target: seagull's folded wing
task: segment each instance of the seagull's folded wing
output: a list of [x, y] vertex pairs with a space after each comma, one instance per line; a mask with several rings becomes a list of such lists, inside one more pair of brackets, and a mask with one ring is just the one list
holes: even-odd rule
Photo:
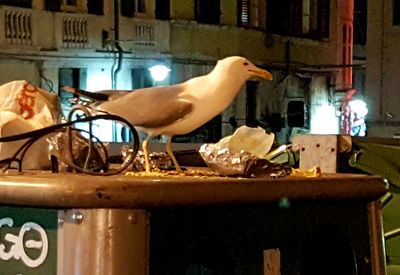
[[75, 88], [68, 86], [63, 86], [62, 89], [63, 90], [69, 93], [76, 94], [76, 95], [85, 97], [94, 101], [104, 101], [119, 97], [125, 95], [130, 91], [126, 90], [103, 90], [94, 92], [90, 92], [85, 90]]
[[193, 108], [192, 103], [187, 100], [183, 99], [179, 96], [182, 91], [181, 87], [177, 86], [168, 86], [164, 87], [155, 87], [136, 90], [119, 98], [102, 103], [97, 108], [106, 112], [123, 117], [135, 126], [139, 126], [147, 128], [153, 128], [162, 127], [173, 123], [185, 117], [190, 114]]

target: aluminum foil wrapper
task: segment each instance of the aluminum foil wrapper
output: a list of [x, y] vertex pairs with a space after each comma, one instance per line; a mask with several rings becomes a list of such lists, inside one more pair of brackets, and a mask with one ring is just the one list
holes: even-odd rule
[[291, 174], [291, 168], [280, 164], [272, 163], [265, 159], [261, 159], [250, 153], [245, 151], [241, 151], [236, 153], [231, 153], [228, 148], [212, 144], [203, 144], [200, 149], [199, 152], [208, 167], [220, 175], [234, 177], [265, 177], [280, 178], [285, 177]]
[[[100, 145], [95, 145], [95, 147], [91, 149], [91, 154], [89, 155], [89, 141], [77, 132], [73, 131], [72, 134], [72, 148], [71, 152], [74, 159], [74, 163], [79, 167], [89, 169], [93, 171], [101, 171], [104, 166], [104, 160], [105, 158], [103, 150]], [[49, 156], [52, 157], [53, 156], [57, 158], [57, 163], [58, 167], [56, 167], [57, 171], [62, 172], [68, 172], [72, 170], [71, 165], [72, 161], [68, 152], [68, 147], [67, 143], [69, 138], [65, 132], [58, 132], [50, 136], [46, 139], [49, 145]]]
[[[172, 169], [173, 165], [172, 161], [169, 156], [166, 152], [150, 152], [149, 155], [150, 170], [168, 170]], [[128, 171], [140, 172], [145, 171], [145, 157], [143, 151], [139, 150], [131, 166], [127, 168], [127, 172]], [[122, 149], [123, 162], [128, 161], [129, 152], [132, 150], [129, 146], [123, 146]]]

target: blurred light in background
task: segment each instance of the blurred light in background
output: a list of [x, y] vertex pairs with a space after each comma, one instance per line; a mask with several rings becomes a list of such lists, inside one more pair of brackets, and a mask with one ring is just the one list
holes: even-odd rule
[[155, 65], [150, 68], [149, 69], [152, 77], [154, 81], [161, 81], [165, 80], [168, 74], [171, 70], [166, 66], [164, 65]]
[[351, 112], [351, 124], [350, 135], [353, 136], [365, 136], [367, 131], [367, 130], [365, 119], [366, 115], [367, 117], [368, 111], [367, 105], [364, 101], [357, 99], [349, 102], [349, 104]]
[[339, 119], [336, 114], [335, 106], [331, 105], [322, 105], [315, 109], [314, 113], [311, 118], [310, 125], [311, 129], [310, 133], [315, 134], [339, 134]]

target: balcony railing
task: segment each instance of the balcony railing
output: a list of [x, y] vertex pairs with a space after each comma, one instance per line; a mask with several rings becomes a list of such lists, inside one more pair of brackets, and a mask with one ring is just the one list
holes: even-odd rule
[[26, 45], [30, 46], [33, 44], [32, 39], [32, 16], [30, 12], [19, 10], [6, 10], [4, 14], [5, 38], [8, 44], [15, 45]]
[[64, 48], [87, 48], [89, 40], [88, 37], [88, 25], [87, 18], [72, 16], [67, 16], [63, 18], [62, 25], [62, 40]]
[[[89, 14], [75, 13], [53, 12], [24, 8], [5, 6], [0, 5], [0, 51], [15, 51], [21, 49], [48, 51], [56, 51], [64, 49], [81, 49], [104, 50], [104, 32], [110, 33], [111, 41], [112, 39], [114, 23], [112, 17], [100, 16], [94, 16]], [[169, 41], [170, 26], [168, 22], [162, 22], [147, 18], [145, 19], [135, 18], [123, 21], [120, 25], [120, 40], [125, 51], [133, 50], [131, 51], [146, 50], [164, 52], [168, 52], [170, 44]], [[108, 46], [106, 50], [111, 50]]]
[[136, 24], [135, 22], [134, 35], [134, 44], [140, 46], [149, 46], [154, 47], [156, 46], [155, 35], [155, 28], [154, 24], [146, 23], [141, 23], [137, 22]]

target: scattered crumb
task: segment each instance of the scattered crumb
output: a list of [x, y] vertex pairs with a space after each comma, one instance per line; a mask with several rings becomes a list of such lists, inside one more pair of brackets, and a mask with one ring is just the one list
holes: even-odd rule
[[204, 169], [195, 169], [191, 168], [186, 170], [181, 173], [175, 170], [172, 171], [154, 170], [150, 172], [149, 173], [144, 171], [140, 172], [127, 172], [126, 171], [125, 176], [143, 177], [163, 177], [167, 176], [178, 177], [184, 177], [186, 176], [199, 178], [210, 177], [220, 177], [218, 174], [212, 171]]

